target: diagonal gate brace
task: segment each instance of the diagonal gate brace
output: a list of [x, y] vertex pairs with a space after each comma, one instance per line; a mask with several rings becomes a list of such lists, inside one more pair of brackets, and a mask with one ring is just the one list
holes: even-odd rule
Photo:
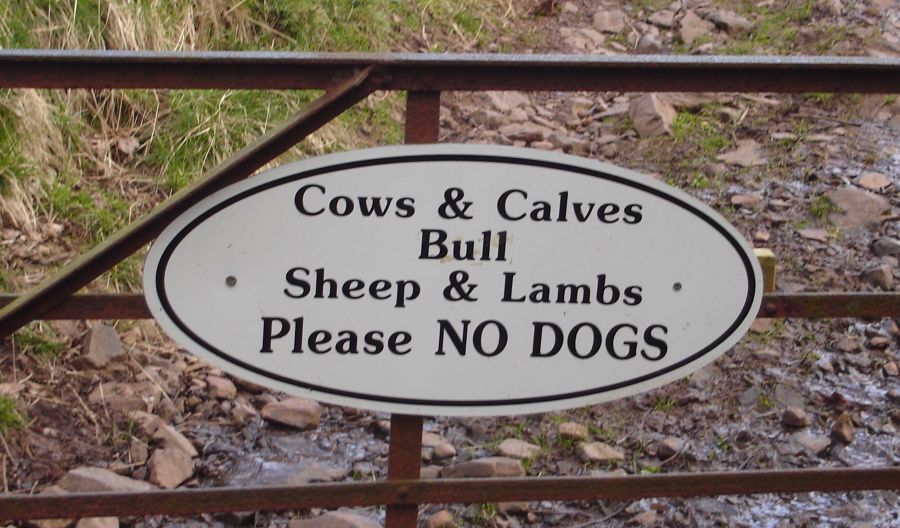
[[367, 67], [328, 91], [289, 121], [265, 135], [210, 171], [201, 179], [171, 196], [147, 215], [127, 226], [60, 270], [33, 290], [0, 309], [0, 338], [7, 337], [26, 324], [41, 317], [71, 295], [151, 241], [175, 218], [208, 195], [230, 184], [250, 176], [257, 170], [301, 141], [349, 108], [375, 91], [385, 82], [387, 76], [375, 72], [372, 67]]

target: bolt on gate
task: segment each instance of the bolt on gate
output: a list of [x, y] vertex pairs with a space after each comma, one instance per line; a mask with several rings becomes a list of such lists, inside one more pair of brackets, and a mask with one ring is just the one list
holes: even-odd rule
[[[64, 268], [29, 293], [0, 295], [0, 333], [4, 338], [36, 319], [138, 319], [151, 317], [143, 296], [138, 294], [76, 294], [84, 286], [155, 238], [173, 219], [211, 193], [247, 177], [376, 90], [406, 91], [406, 143], [434, 143], [438, 140], [440, 96], [443, 91], [517, 90], [522, 91], [607, 91], [900, 93], [900, 61], [892, 59], [821, 57], [707, 57], [639, 56], [610, 57], [546, 55], [231, 53], [173, 53], [4, 50], [0, 52], [0, 88], [165, 89], [323, 89], [327, 92], [300, 113], [242, 150]], [[415, 527], [420, 503], [482, 503], [506, 501], [628, 499], [714, 495], [900, 489], [900, 467], [677, 473], [619, 477], [546, 477], [419, 480], [422, 416], [392, 415], [387, 480], [377, 482], [178, 490], [134, 493], [88, 493], [59, 496], [0, 496], [0, 520], [149, 515], [187, 515], [201, 513], [386, 505], [388, 528]], [[766, 291], [759, 314], [761, 318], [900, 317], [900, 293], [829, 292], [798, 294], [774, 294], [774, 256], [761, 253]]]

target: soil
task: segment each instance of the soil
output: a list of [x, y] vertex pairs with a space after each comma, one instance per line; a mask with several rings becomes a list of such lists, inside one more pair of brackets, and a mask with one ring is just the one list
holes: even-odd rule
[[[642, 137], [634, 130], [626, 108], [640, 94], [604, 93], [524, 93], [526, 102], [517, 107], [527, 120], [573, 139], [572, 153], [655, 175], [713, 206], [758, 247], [770, 247], [778, 259], [777, 292], [896, 291], [895, 285], [871, 280], [866, 270], [885, 265], [892, 283], [900, 278], [897, 255], [874, 249], [876, 239], [900, 239], [900, 105], [894, 97], [845, 95], [727, 94], [669, 97], [681, 114], [672, 135]], [[541, 446], [540, 454], [525, 465], [529, 476], [592, 475], [621, 469], [629, 474], [791, 468], [897, 466], [900, 446], [897, 365], [900, 334], [897, 320], [813, 320], [758, 321], [756, 330], [712, 364], [668, 386], [610, 403], [550, 414], [483, 419], [426, 418], [425, 430], [439, 434], [457, 450], [453, 458], [422, 462], [439, 466], [495, 454], [500, 440], [516, 437]], [[300, 474], [318, 480], [372, 480], [386, 477], [387, 441], [383, 414], [324, 405], [319, 427], [302, 433], [253, 417], [238, 419], [234, 408], [240, 403], [256, 409], [283, 396], [235, 379], [239, 395], [223, 400], [209, 397], [206, 376], [224, 374], [182, 352], [150, 322], [118, 321], [117, 327], [128, 354], [100, 369], [80, 368], [77, 361], [90, 322], [43, 323], [38, 332], [61, 344], [61, 354], [22, 354], [10, 340], [0, 349], [1, 393], [19, 400], [28, 424], [4, 432], [0, 463], [5, 493], [39, 492], [79, 465], [107, 467], [136, 479], [147, 479], [148, 469], [130, 451], [136, 443], [154, 444], [124, 411], [135, 399], [92, 398], [101, 383], [133, 384], [140, 405], [175, 425], [198, 449], [194, 475], [182, 487], [238, 486], [281, 483]], [[556, 503], [536, 501], [515, 514], [490, 505], [423, 505], [420, 519], [447, 508], [460, 526], [888, 526], [900, 523], [900, 502], [896, 491]], [[900, 9], [890, 2], [814, 2], [809, 27], [815, 29], [841, 24], [851, 32], [834, 53], [897, 57]], [[519, 9], [517, 24], [533, 25], [541, 40], [527, 51], [581, 53], [581, 41], [563, 28], [594, 28], [595, 2], [541, 2], [542, 9]], [[441, 142], [519, 144], [477, 115], [483, 110], [509, 114], [514, 110], [496, 107], [487, 94], [457, 93], [443, 96]], [[627, 29], [593, 44], [601, 54], [631, 52], [642, 34], [657, 33], [663, 52], [679, 51], [677, 31], [649, 27], [652, 1], [630, 4], [608, 3], [608, 9], [623, 9]], [[188, 519], [149, 518], [120, 520], [130, 526], [282, 526], [320, 511], [271, 514], [206, 515]], [[559, 436], [559, 424], [570, 421], [587, 426], [591, 437], [626, 452], [625, 461], [603, 466], [582, 461], [573, 442]], [[23, 258], [12, 265], [37, 270], [47, 259], [23, 260], [55, 235], [50, 227], [39, 233], [4, 233], [3, 239]], [[833, 424], [848, 412], [856, 433], [848, 444], [832, 439], [818, 455], [797, 442], [797, 433], [830, 439]], [[844, 188], [882, 199], [890, 213], [874, 217], [854, 205], [843, 215], [833, 193]], [[717, 157], [735, 149], [741, 140], [755, 140], [767, 163], [748, 167], [723, 163]], [[805, 409], [810, 424], [799, 429], [782, 425], [782, 415], [789, 406]], [[659, 442], [668, 437], [681, 440], [683, 448], [660, 458]], [[717, 30], [706, 52], [740, 39]], [[881, 174], [889, 184], [866, 190], [860, 175]], [[382, 508], [357, 510], [383, 522]], [[818, 43], [816, 34], [796, 37]], [[854, 214], [864, 217], [860, 225], [849, 220]]]

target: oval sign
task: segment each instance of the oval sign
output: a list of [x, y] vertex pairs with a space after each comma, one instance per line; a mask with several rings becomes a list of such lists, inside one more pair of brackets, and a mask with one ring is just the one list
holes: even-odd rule
[[710, 208], [682, 192], [628, 170], [576, 157], [521, 148], [465, 145], [430, 145], [380, 148], [326, 156], [285, 165], [222, 190], [199, 203], [172, 223], [155, 242], [146, 261], [144, 280], [148, 304], [161, 327], [187, 349], [235, 375], [277, 389], [326, 402], [407, 414], [496, 415], [540, 412], [590, 404], [630, 395], [673, 381], [711, 362], [739, 340], [758, 311], [762, 290], [758, 262], [738, 232]]

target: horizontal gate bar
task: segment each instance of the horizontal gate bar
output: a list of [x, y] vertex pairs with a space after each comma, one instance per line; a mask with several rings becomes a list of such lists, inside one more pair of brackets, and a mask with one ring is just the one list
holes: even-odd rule
[[587, 55], [294, 53], [286, 52], [195, 52], [185, 53], [122, 51], [0, 50], [0, 88], [82, 88], [325, 89], [357, 69], [373, 66], [390, 75], [382, 89], [426, 91], [450, 90], [603, 91], [819, 92], [900, 93], [900, 60], [889, 58], [839, 57], [701, 56], [651, 55], [595, 56]]
[[[900, 317], [900, 293], [823, 292], [817, 293], [783, 294], [765, 294], [758, 316], [773, 318], [804, 318], [808, 319], [846, 317], [875, 318], [888, 317]], [[46, 313], [42, 318], [59, 320], [64, 319], [144, 319], [152, 317], [143, 296], [139, 294], [78, 294], [70, 297]], [[0, 294], [0, 308], [14, 301], [18, 297], [13, 294]]]
[[688, 497], [737, 494], [823, 492], [900, 489], [900, 467], [884, 468], [859, 468], [715, 472], [684, 474], [664, 474], [618, 477], [561, 477], [482, 479], [406, 480], [290, 486], [191, 489], [130, 493], [101, 493], [58, 495], [0, 496], [0, 520], [146, 515], [181, 515], [233, 511], [276, 511], [349, 506], [443, 503], [480, 503], [547, 500], [630, 500], [654, 497]]

